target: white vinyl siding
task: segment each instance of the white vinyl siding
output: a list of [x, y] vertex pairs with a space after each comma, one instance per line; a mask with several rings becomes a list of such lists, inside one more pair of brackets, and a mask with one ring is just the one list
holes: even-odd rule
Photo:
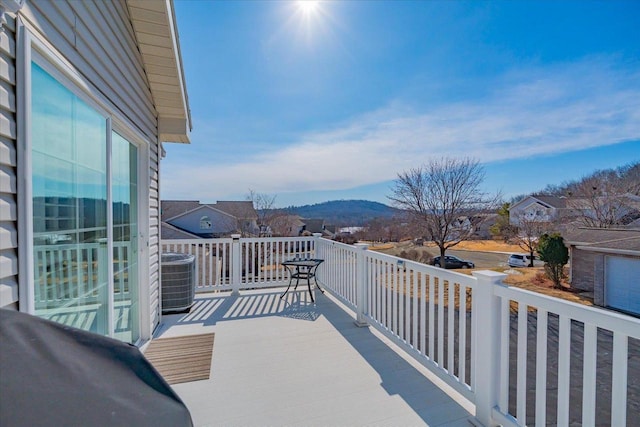
[[151, 93], [143, 71], [142, 60], [138, 51], [125, 3], [117, 1], [84, 1], [80, 2], [68, 1], [30, 0], [20, 12], [36, 29], [43, 33], [52, 45], [120, 111], [131, 121], [133, 126], [155, 141], [157, 136], [157, 121]]
[[0, 307], [6, 307], [17, 308], [18, 294], [18, 260], [17, 203], [17, 182], [16, 125], [16, 70], [15, 59], [16, 53], [15, 20], [6, 14], [7, 21], [0, 30]]
[[[126, 3], [122, 0], [105, 1], [27, 0], [20, 12], [20, 16], [30, 30], [54, 49], [60, 57], [92, 85], [88, 89], [107, 103], [107, 108], [117, 112], [125, 121], [127, 126], [141, 134], [149, 144], [149, 150], [139, 153], [148, 157], [149, 179], [147, 183], [141, 182], [141, 191], [148, 195], [150, 211], [149, 228], [145, 234], [149, 244], [148, 252], [149, 260], [149, 324], [151, 332], [158, 324], [160, 319], [159, 302], [159, 230], [158, 151], [157, 114]], [[15, 182], [15, 164], [13, 172]]]

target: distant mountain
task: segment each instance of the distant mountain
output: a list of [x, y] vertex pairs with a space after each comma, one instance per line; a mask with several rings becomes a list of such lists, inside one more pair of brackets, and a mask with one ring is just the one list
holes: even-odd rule
[[375, 218], [389, 218], [401, 212], [401, 211], [381, 203], [363, 200], [337, 200], [317, 204], [286, 208], [286, 211], [304, 218], [323, 218], [327, 224], [332, 224], [338, 226], [361, 226]]

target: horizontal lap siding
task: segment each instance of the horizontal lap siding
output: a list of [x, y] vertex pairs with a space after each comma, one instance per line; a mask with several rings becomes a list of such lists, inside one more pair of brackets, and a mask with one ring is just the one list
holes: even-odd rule
[[[100, 0], [68, 1], [28, 0], [20, 12], [30, 25], [43, 35], [76, 70], [91, 83], [92, 87], [111, 103], [110, 107], [122, 114], [129, 125], [143, 134], [150, 145], [149, 156], [150, 189], [158, 189], [158, 169], [157, 114], [125, 0], [104, 1]], [[159, 264], [156, 257], [150, 260], [150, 318], [152, 331], [159, 320]], [[151, 212], [149, 236], [150, 246], [149, 254], [158, 253], [159, 237], [158, 224], [159, 218], [157, 209]], [[149, 191], [149, 206], [158, 206], [158, 191]]]
[[139, 130], [154, 142], [157, 138], [157, 118], [150, 91], [142, 65], [142, 61], [128, 16], [126, 5], [117, 1], [101, 2], [85, 1], [81, 2], [67, 1], [32, 0], [26, 4], [21, 12], [30, 23], [41, 32], [60, 53], [106, 98], [111, 102], [113, 108], [129, 119], [131, 125]]

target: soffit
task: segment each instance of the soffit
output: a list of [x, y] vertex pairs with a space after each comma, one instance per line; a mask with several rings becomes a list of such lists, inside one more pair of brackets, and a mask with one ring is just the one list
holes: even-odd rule
[[161, 142], [174, 142], [189, 143], [189, 134], [191, 130], [191, 118], [180, 50], [179, 39], [172, 0], [127, 0], [127, 5], [144, 65], [156, 109], [158, 113], [158, 134]]

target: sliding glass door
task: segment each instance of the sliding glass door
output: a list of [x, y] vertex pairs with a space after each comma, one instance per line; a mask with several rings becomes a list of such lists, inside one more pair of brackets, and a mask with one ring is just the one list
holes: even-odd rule
[[137, 322], [130, 320], [139, 318], [138, 277], [138, 200], [137, 147], [115, 132], [112, 135], [112, 196], [113, 230], [114, 300], [114, 333], [117, 338], [123, 341], [134, 342], [139, 338], [139, 330]]
[[138, 265], [138, 163], [137, 147], [112, 130], [109, 117], [81, 99], [36, 63], [31, 64], [31, 113], [30, 117], [32, 188], [32, 218], [34, 273], [34, 314], [72, 326], [132, 342], [139, 338]]

